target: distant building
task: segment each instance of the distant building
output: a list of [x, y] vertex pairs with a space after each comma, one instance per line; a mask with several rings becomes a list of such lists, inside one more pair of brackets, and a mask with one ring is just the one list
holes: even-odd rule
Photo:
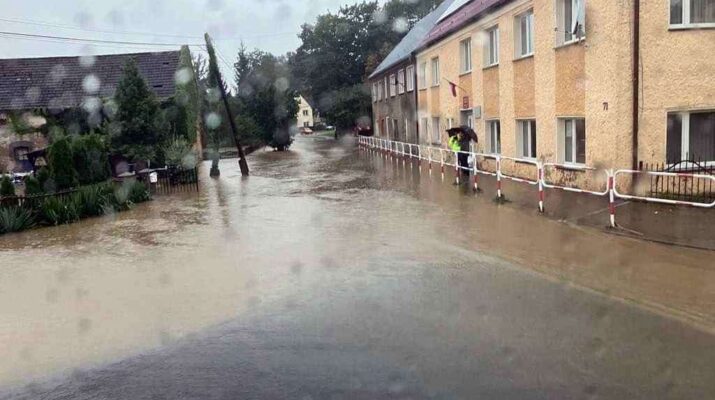
[[372, 91], [373, 131], [376, 136], [413, 143], [419, 143], [420, 128], [417, 117], [416, 68], [414, 52], [433, 27], [437, 20], [453, 2], [453, 0], [444, 0], [441, 5], [417, 23], [399, 43], [378, 66], [368, 79]]
[[[104, 55], [87, 57], [62, 57], [7, 59], [0, 59], [0, 172], [23, 172], [33, 169], [28, 160], [27, 153], [44, 148], [48, 145], [48, 139], [42, 133], [31, 133], [20, 135], [13, 131], [11, 118], [22, 116], [23, 112], [42, 110], [55, 114], [71, 109], [85, 106], [90, 102], [111, 98], [122, 75], [123, 67], [129, 58], [134, 59], [142, 76], [160, 101], [167, 99], [175, 94], [175, 76], [179, 66], [180, 50], [166, 52]], [[31, 126], [42, 125], [44, 121], [32, 121]]]
[[314, 110], [312, 106], [305, 97], [301, 95], [295, 100], [299, 102], [299, 107], [297, 117], [297, 124], [298, 128], [305, 127], [309, 127], [311, 128], [315, 125]]

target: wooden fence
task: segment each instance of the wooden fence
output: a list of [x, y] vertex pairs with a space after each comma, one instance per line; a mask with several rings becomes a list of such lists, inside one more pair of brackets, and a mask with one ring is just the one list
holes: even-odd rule
[[[168, 194], [199, 191], [199, 181], [198, 166], [192, 169], [185, 169], [167, 168], [159, 169], [139, 175], [138, 179], [144, 182], [148, 182], [152, 194]], [[150, 175], [156, 173], [156, 182], [153, 182]]]

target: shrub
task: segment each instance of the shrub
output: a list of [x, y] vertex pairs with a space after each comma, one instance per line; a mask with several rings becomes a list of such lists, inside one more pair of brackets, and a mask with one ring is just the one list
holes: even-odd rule
[[77, 186], [77, 172], [74, 167], [72, 150], [69, 138], [65, 137], [61, 137], [56, 140], [49, 148], [48, 154], [49, 162], [48, 162], [51, 175], [54, 180], [57, 190], [61, 190], [71, 188]]
[[37, 179], [41, 187], [45, 193], [50, 193], [55, 191], [55, 186], [53, 181], [52, 181], [50, 172], [48, 168], [42, 166], [37, 173]]
[[34, 224], [34, 219], [31, 211], [20, 207], [9, 207], [5, 208], [0, 208], [0, 234], [5, 233], [16, 232], [31, 228]]
[[45, 223], [52, 225], [57, 225], [74, 222], [80, 219], [81, 210], [81, 206], [75, 196], [66, 197], [63, 199], [53, 196], [47, 198], [41, 203], [40, 210], [41, 217]]
[[11, 179], [6, 175], [1, 178], [0, 180], [0, 197], [10, 197], [15, 195], [15, 188], [13, 183]]
[[36, 177], [32, 176], [28, 176], [25, 180], [25, 196], [34, 196], [43, 194], [44, 192], [43, 188], [39, 181]]
[[107, 195], [105, 189], [99, 185], [95, 185], [91, 186], [87, 186], [80, 188], [77, 192], [73, 194], [73, 201], [78, 204], [80, 217], [89, 217], [103, 215], [105, 212], [106, 207], [108, 203]]
[[141, 182], [135, 181], [130, 185], [129, 192], [129, 199], [133, 204], [137, 204], [151, 200], [151, 195], [146, 185]]
[[163, 148], [167, 165], [174, 167], [193, 168], [197, 163], [197, 158], [193, 151], [192, 147], [184, 138], [176, 138], [171, 140]]
[[79, 136], [75, 137], [72, 142], [73, 164], [78, 174], [79, 182], [84, 185], [101, 182], [107, 180], [109, 176], [109, 165], [106, 147], [102, 137], [96, 134], [88, 134], [90, 135]]

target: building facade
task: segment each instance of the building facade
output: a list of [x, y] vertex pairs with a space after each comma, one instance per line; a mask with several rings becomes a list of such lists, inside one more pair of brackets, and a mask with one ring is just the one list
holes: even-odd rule
[[445, 0], [436, 9], [419, 21], [413, 27], [401, 41], [378, 66], [368, 79], [372, 95], [373, 123], [373, 131], [377, 136], [410, 143], [420, 143], [421, 128], [417, 116], [416, 68], [414, 52], [434, 26], [438, 19], [455, 1]]
[[452, 14], [443, 16], [423, 42], [416, 54], [418, 98], [418, 117], [427, 134], [420, 137], [421, 144], [446, 144], [446, 129], [457, 124], [472, 125], [478, 133], [480, 152], [557, 163], [577, 171], [584, 167], [635, 168], [639, 162], [674, 162], [693, 156], [715, 162], [715, 28], [715, 1], [685, 0], [640, 1], [640, 11], [636, 10], [634, 0], [474, 0], [466, 2]]
[[298, 112], [296, 117], [297, 123], [298, 128], [312, 128], [315, 124], [314, 114], [314, 110], [310, 103], [301, 95], [296, 100], [298, 103]]

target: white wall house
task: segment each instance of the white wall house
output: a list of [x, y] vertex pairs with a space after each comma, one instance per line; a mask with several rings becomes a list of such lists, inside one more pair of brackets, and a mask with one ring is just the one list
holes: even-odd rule
[[297, 117], [297, 124], [298, 128], [305, 127], [313, 127], [315, 122], [314, 119], [314, 112], [312, 107], [308, 101], [301, 95], [296, 100], [299, 104], [298, 112]]

